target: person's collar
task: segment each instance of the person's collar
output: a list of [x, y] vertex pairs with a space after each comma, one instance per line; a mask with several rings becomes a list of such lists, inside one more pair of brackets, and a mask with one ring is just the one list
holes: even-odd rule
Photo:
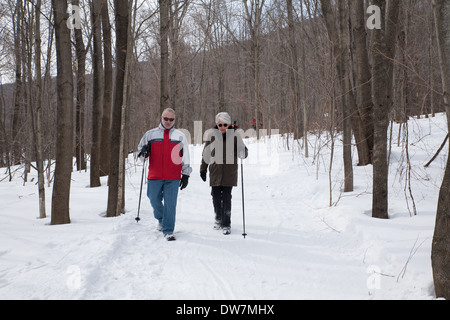
[[161, 121], [159, 127], [161, 130], [170, 130], [174, 129], [175, 125], [175, 124], [171, 127], [170, 128], [166, 128]]

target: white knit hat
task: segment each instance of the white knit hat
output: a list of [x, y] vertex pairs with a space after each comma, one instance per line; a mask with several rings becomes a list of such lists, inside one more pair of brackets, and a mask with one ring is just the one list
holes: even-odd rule
[[222, 112], [216, 115], [216, 124], [217, 124], [221, 121], [227, 124], [231, 124], [231, 118], [229, 114], [225, 112]]

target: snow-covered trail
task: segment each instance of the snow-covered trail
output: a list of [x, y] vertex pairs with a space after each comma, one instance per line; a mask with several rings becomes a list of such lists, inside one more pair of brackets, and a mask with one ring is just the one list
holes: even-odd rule
[[[247, 140], [251, 155], [244, 165], [247, 238], [242, 237], [242, 202], [240, 185], [233, 189], [232, 234], [227, 237], [213, 229], [213, 208], [209, 185], [199, 178], [201, 147], [192, 147], [193, 171], [188, 188], [179, 193], [176, 231], [177, 241], [168, 243], [156, 229], [156, 223], [144, 189], [140, 224], [134, 220], [137, 211], [142, 165], [129, 160], [126, 181], [127, 214], [111, 219], [103, 218], [107, 200], [106, 179], [102, 179], [102, 188], [89, 189], [89, 173], [74, 173], [72, 177], [71, 210], [72, 224], [63, 226], [49, 226], [50, 219], [37, 220], [37, 188], [32, 182], [23, 187], [20, 179], [0, 183], [2, 206], [0, 213], [0, 299], [263, 299], [433, 299], [430, 253], [437, 197], [447, 154], [442, 154], [428, 171], [423, 171], [423, 161], [433, 155], [445, 135], [445, 117], [415, 123], [420, 134], [411, 146], [415, 180], [413, 184], [419, 215], [411, 218], [406, 207], [402, 185], [398, 185], [399, 171], [391, 170], [390, 220], [381, 221], [370, 218], [371, 192], [371, 168], [355, 168], [355, 192], [341, 195], [339, 186], [342, 180], [342, 164], [339, 145], [337, 149], [332, 177], [334, 207], [329, 207], [328, 165], [326, 152], [315, 160], [286, 150], [276, 138], [270, 143]], [[392, 167], [400, 166], [401, 149], [393, 147]], [[47, 209], [51, 203], [51, 188], [47, 188]]]
[[[196, 165], [188, 188], [179, 195], [176, 235], [178, 239], [175, 243], [167, 243], [156, 229], [156, 225], [148, 199], [143, 195], [141, 221], [138, 225], [134, 219], [137, 206], [141, 167], [136, 168], [127, 178], [127, 200], [128, 214], [112, 219], [102, 218], [102, 205], [106, 203], [106, 180], [100, 189], [88, 190], [88, 176], [82, 172], [73, 174], [72, 225], [52, 227], [48, 226], [48, 220], [37, 220], [26, 209], [7, 216], [15, 216], [21, 222], [3, 220], [2, 225], [6, 229], [9, 222], [14, 233], [7, 234], [7, 249], [1, 251], [3, 261], [0, 276], [0, 298], [51, 299], [282, 299], [339, 298], [339, 292], [330, 292], [329, 287], [336, 288], [354, 267], [346, 267], [352, 262], [343, 256], [343, 261], [336, 261], [336, 252], [342, 250], [335, 238], [337, 234], [320, 221], [320, 217], [299, 199], [296, 190], [288, 186], [295, 185], [295, 180], [303, 181], [300, 185], [308, 185], [301, 173], [289, 172], [289, 179], [278, 172], [274, 175], [261, 177], [261, 166], [253, 164], [245, 164], [247, 239], [242, 238], [242, 200], [240, 187], [233, 190], [233, 235], [223, 236], [220, 231], [213, 230], [213, 211], [209, 185], [200, 180]], [[366, 270], [361, 266], [359, 276], [352, 277], [364, 291]], [[346, 298], [358, 298], [357, 292], [350, 294], [346, 289]], [[36, 196], [29, 191], [30, 200]], [[359, 286], [352, 285], [352, 291]]]
[[[229, 236], [223, 236], [220, 231], [213, 230], [213, 212], [209, 186], [197, 176], [198, 167], [194, 172], [188, 189], [180, 193], [176, 233], [177, 243], [167, 243], [157, 231], [148, 200], [144, 197], [141, 223], [137, 225], [132, 214], [117, 219], [117, 224], [110, 234], [114, 240], [109, 248], [97, 257], [85, 276], [87, 282], [76, 298], [91, 299], [113, 298], [138, 299], [291, 299], [340, 298], [342, 293], [329, 290], [349, 285], [351, 292], [345, 288], [346, 298], [358, 298], [366, 289], [367, 273], [362, 261], [345, 252], [336, 232], [325, 225], [318, 215], [300, 201], [296, 201], [294, 192], [287, 190], [282, 177], [260, 179], [258, 166], [245, 166], [246, 192], [247, 238], [242, 238], [241, 188], [235, 188], [233, 194], [233, 233]], [[343, 255], [337, 260], [340, 251]]]

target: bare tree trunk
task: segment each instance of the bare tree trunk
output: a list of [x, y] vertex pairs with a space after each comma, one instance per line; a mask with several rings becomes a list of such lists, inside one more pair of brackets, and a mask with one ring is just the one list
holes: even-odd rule
[[54, 225], [70, 223], [69, 205], [72, 168], [73, 142], [73, 90], [72, 57], [70, 31], [67, 27], [66, 22], [68, 17], [67, 12], [67, 2], [59, 0], [52, 0], [54, 16], [54, 22], [56, 38], [57, 64], [57, 131], [56, 154], [56, 162], [52, 202], [52, 209], [51, 224]]
[[[302, 27], [301, 36], [301, 53], [302, 75], [302, 96], [301, 109], [303, 113], [302, 119], [302, 123], [301, 127], [304, 140], [305, 152], [305, 157], [308, 158], [309, 156], [308, 133], [308, 121], [306, 101], [307, 94], [306, 73], [306, 56], [305, 33], [306, 35], [305, 25], [306, 21], [304, 17], [304, 13], [303, 9], [301, 11], [301, 23]], [[300, 0], [300, 7], [304, 8], [304, 0]]]
[[346, 29], [348, 19], [346, 16], [346, 0], [338, 0], [338, 15], [339, 39], [341, 50], [339, 61], [341, 71], [341, 75], [342, 101], [344, 101], [342, 106], [343, 124], [343, 149], [344, 171], [344, 192], [353, 192], [354, 188], [353, 175], [353, 169], [351, 144], [352, 140], [352, 121], [351, 113], [357, 111], [351, 109], [353, 97], [350, 82], [349, 57], [349, 44]]
[[[450, 300], [450, 205], [450, 159], [448, 159], [445, 173], [439, 196], [436, 220], [435, 228], [432, 247], [432, 263], [434, 283], [436, 296]], [[439, 51], [439, 57], [444, 94], [444, 102], [447, 115], [448, 125], [450, 131], [450, 64], [449, 60], [450, 56], [450, 0], [433, 0], [433, 6], [434, 10]]]
[[[169, 63], [169, 75], [170, 95], [171, 107], [177, 109], [180, 105], [179, 101], [180, 91], [179, 87], [180, 69], [179, 67], [180, 63], [180, 52], [179, 39], [181, 22], [184, 16], [178, 14], [179, 9], [180, 1], [174, 0], [170, 7], [169, 18], [169, 40], [171, 52], [171, 63]], [[183, 12], [188, 6], [188, 1], [186, 1], [186, 5], [181, 4], [184, 8]]]
[[33, 34], [34, 13], [30, 13], [29, 8], [26, 4], [23, 8], [23, 14], [24, 24], [22, 28], [22, 63], [24, 79], [24, 95], [26, 119], [25, 126], [23, 127], [24, 131], [24, 137], [32, 137], [32, 139], [24, 139], [21, 143], [25, 148], [24, 157], [25, 155], [24, 183], [28, 181], [28, 175], [31, 170], [31, 163], [35, 149], [33, 146], [33, 136], [35, 130], [34, 125], [32, 111], [33, 100], [32, 89], [33, 80], [32, 79], [32, 72], [33, 50], [31, 45]]
[[246, 18], [251, 37], [251, 50], [250, 50], [253, 81], [253, 101], [254, 107], [257, 137], [259, 138], [259, 131], [262, 112], [261, 107], [260, 94], [260, 63], [261, 47], [260, 43], [261, 29], [261, 21], [265, 0], [250, 0], [250, 8], [249, 10], [248, 0], [243, 0], [246, 14]]
[[[85, 94], [86, 82], [85, 72], [86, 66], [86, 49], [83, 40], [82, 29], [75, 29], [75, 44], [77, 60], [77, 84], [76, 107], [76, 147], [75, 145], [76, 153], [77, 171], [86, 170], [85, 147], [84, 120], [85, 99], [86, 93]], [[76, 5], [79, 6], [79, 0], [72, 0], [72, 5]]]
[[131, 67], [131, 62], [133, 55], [133, 46], [134, 48], [132, 32], [132, 13], [133, 5], [129, 5], [129, 17], [127, 43], [128, 47], [125, 64], [124, 86], [123, 93], [123, 98], [121, 119], [120, 130], [121, 134], [119, 142], [120, 147], [119, 152], [119, 167], [118, 198], [118, 212], [121, 213], [125, 212], [125, 163], [128, 154], [126, 145], [128, 137], [127, 132], [126, 125], [129, 121], [127, 120], [128, 114], [130, 97], [129, 93], [130, 89]]
[[348, 66], [347, 60], [349, 48], [346, 42], [345, 27], [345, 4], [344, 0], [338, 0], [338, 23], [336, 23], [333, 13], [332, 7], [330, 2], [325, 0], [321, 0], [321, 5], [327, 28], [330, 41], [333, 43], [333, 57], [335, 61], [337, 74], [341, 92], [341, 107], [343, 119], [343, 146], [344, 168], [344, 192], [352, 192], [354, 187], [353, 182], [353, 172], [351, 152], [351, 140], [352, 136], [351, 125], [351, 118], [349, 108], [351, 98], [348, 92], [351, 90], [350, 86]]
[[39, 205], [40, 219], [46, 218], [45, 197], [45, 188], [44, 165], [43, 166], [44, 158], [43, 136], [42, 125], [43, 114], [42, 109], [42, 83], [41, 60], [41, 34], [40, 30], [41, 0], [37, 0], [35, 13], [36, 15], [35, 38], [35, 45], [36, 49], [35, 56], [36, 82], [37, 88], [35, 113], [36, 115], [36, 119], [35, 123], [36, 129], [35, 133], [36, 141], [35, 147], [36, 151], [36, 159], [38, 175]]
[[[4, 109], [5, 103], [3, 86], [0, 86], [0, 110], [1, 114], [0, 119], [0, 131], [1, 131], [0, 135], [2, 135], [2, 142], [5, 153], [5, 161], [4, 161], [7, 168], [7, 172], [9, 173], [9, 181], [13, 180], [12, 179], [11, 168], [11, 153], [12, 155], [11, 149], [11, 145], [8, 139], [8, 136], [6, 130], [6, 125], [5, 120]], [[1, 80], [0, 83], [1, 85]]]
[[23, 119], [22, 115], [24, 114], [23, 110], [24, 106], [23, 99], [22, 61], [22, 53], [21, 49], [22, 37], [22, 27], [23, 15], [22, 0], [18, 0], [15, 9], [15, 20], [13, 17], [14, 37], [15, 67], [15, 91], [14, 108], [12, 130], [12, 165], [20, 164], [22, 159], [22, 147], [20, 144], [20, 133], [22, 129]]
[[9, 163], [8, 159], [9, 149], [8, 142], [5, 125], [3, 94], [3, 85], [0, 77], [0, 168], [2, 168], [8, 166], [9, 168]]
[[301, 116], [302, 115], [300, 106], [301, 100], [300, 80], [298, 62], [298, 56], [296, 40], [296, 33], [294, 21], [294, 17], [293, 0], [286, 0], [287, 6], [288, 23], [289, 31], [289, 39], [290, 53], [291, 61], [289, 70], [290, 75], [291, 95], [292, 99], [291, 100], [293, 120], [292, 123], [293, 125], [294, 139], [298, 139], [302, 137], [304, 133], [303, 130], [303, 120]]
[[435, 41], [435, 20], [433, 16], [433, 12], [431, 12], [430, 24], [428, 42], [429, 69], [428, 76], [429, 76], [430, 108], [431, 117], [435, 117], [436, 104], [435, 93], [435, 80], [434, 76], [436, 73], [433, 54], [433, 45]]
[[371, 95], [371, 74], [367, 46], [367, 33], [365, 29], [365, 18], [364, 1], [353, 1], [351, 4], [351, 17], [354, 38], [356, 67], [356, 85], [358, 92], [359, 90], [358, 108], [363, 125], [362, 132], [363, 138], [360, 143], [364, 143], [368, 146], [366, 148], [362, 148], [363, 152], [367, 149], [367, 153], [360, 153], [359, 161], [359, 165], [364, 166], [372, 163], [373, 143], [374, 135], [373, 116], [372, 118], [373, 106]]
[[168, 46], [170, 23], [170, 18], [169, 14], [172, 0], [159, 0], [160, 8], [160, 30], [161, 64], [161, 74], [160, 78], [161, 80], [160, 87], [161, 92], [160, 101], [160, 115], [166, 108], [170, 107], [170, 94], [169, 92], [170, 88], [169, 69], [169, 44]]
[[373, 29], [373, 49], [372, 96], [374, 107], [374, 145], [373, 168], [373, 193], [372, 216], [375, 218], [388, 219], [388, 184], [387, 131], [389, 124], [389, 117], [392, 106], [393, 80], [393, 60], [395, 56], [396, 39], [400, 2], [399, 0], [393, 0], [389, 1], [389, 7], [387, 2], [383, 0], [375, 0], [373, 5], [377, 5], [381, 10], [382, 22], [382, 30]]
[[[111, 141], [121, 141], [121, 131], [122, 119], [124, 100], [126, 65], [128, 46], [128, 35], [129, 15], [128, 0], [114, 0], [116, 23], [116, 66], [117, 72], [115, 84], [111, 133]], [[108, 200], [107, 213], [107, 217], [115, 217], [121, 215], [121, 204], [119, 202], [121, 194], [119, 188], [120, 184], [121, 172], [120, 168], [121, 162], [121, 148], [120, 143], [111, 143], [111, 149]]]
[[104, 91], [103, 112], [101, 130], [100, 165], [100, 176], [106, 176], [109, 174], [110, 166], [110, 156], [111, 134], [111, 112], [112, 108], [113, 74], [112, 46], [111, 27], [109, 17], [108, 0], [102, 0], [102, 20], [104, 60], [105, 69], [104, 70]]
[[90, 186], [93, 188], [101, 186], [100, 177], [100, 160], [101, 132], [104, 89], [104, 75], [102, 54], [101, 13], [101, 0], [93, 0], [92, 5], [92, 17], [93, 39], [93, 69], [94, 73], [93, 82], [93, 98], [92, 131], [91, 159], [90, 178]]

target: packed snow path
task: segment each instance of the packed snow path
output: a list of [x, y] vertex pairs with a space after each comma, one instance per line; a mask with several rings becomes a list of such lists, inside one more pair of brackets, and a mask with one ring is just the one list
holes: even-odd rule
[[[320, 157], [307, 159], [285, 148], [283, 139], [259, 142], [248, 140], [250, 157], [244, 168], [247, 239], [242, 238], [242, 210], [240, 182], [233, 192], [232, 235], [226, 236], [213, 229], [213, 208], [209, 185], [199, 178], [199, 164], [202, 148], [192, 146], [193, 172], [187, 189], [179, 194], [176, 231], [177, 242], [166, 242], [158, 230], [144, 189], [140, 224], [134, 220], [137, 210], [142, 164], [129, 160], [126, 181], [127, 214], [111, 219], [104, 218], [107, 193], [106, 179], [102, 179], [102, 188], [89, 189], [89, 173], [73, 173], [71, 200], [71, 225], [49, 226], [49, 219], [37, 220], [37, 188], [32, 182], [23, 187], [19, 176], [12, 182], [0, 182], [2, 206], [0, 214], [0, 299], [426, 299], [433, 298], [430, 251], [438, 193], [447, 154], [441, 155], [427, 172], [423, 168], [424, 159], [429, 159], [445, 137], [445, 116], [436, 119], [418, 121], [412, 159], [415, 178], [413, 183], [419, 215], [411, 218], [407, 208], [402, 184], [394, 182], [401, 179], [401, 173], [391, 168], [390, 221], [373, 220], [370, 216], [371, 194], [371, 168], [355, 168], [355, 193], [341, 194], [342, 169], [340, 147], [336, 146], [336, 155], [332, 177], [334, 206], [329, 208], [328, 155], [325, 150]], [[393, 168], [401, 165], [401, 148], [393, 148]], [[51, 203], [51, 188], [47, 188], [47, 209]], [[311, 140], [312, 146], [318, 145], [318, 141]]]

